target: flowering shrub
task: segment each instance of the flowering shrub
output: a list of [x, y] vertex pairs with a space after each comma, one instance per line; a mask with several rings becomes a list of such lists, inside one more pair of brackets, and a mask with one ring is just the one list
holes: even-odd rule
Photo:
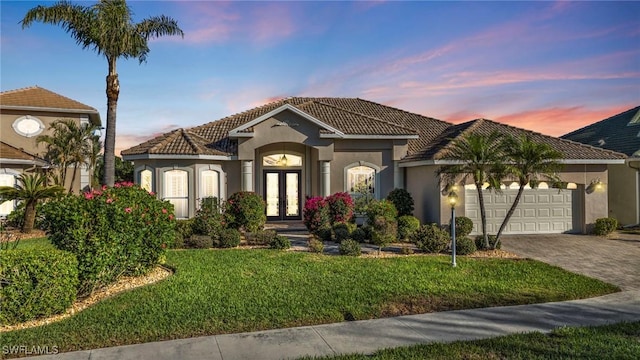
[[322, 228], [330, 228], [330, 216], [328, 204], [324, 198], [319, 196], [317, 197], [313, 197], [306, 200], [303, 211], [303, 223], [311, 233], [315, 233]]
[[330, 219], [331, 224], [339, 223], [344, 222], [349, 222], [353, 216], [354, 208], [354, 204], [353, 200], [349, 194], [345, 192], [339, 192], [332, 195], [328, 196], [325, 200], [328, 205], [329, 209]]
[[261, 196], [253, 192], [236, 192], [230, 196], [225, 204], [225, 218], [227, 223], [227, 227], [238, 229], [244, 228], [247, 232], [255, 232], [262, 229], [266, 222], [265, 207], [265, 203]]
[[57, 248], [74, 253], [78, 260], [80, 286], [78, 292], [80, 296], [87, 295], [96, 289], [112, 283], [121, 275], [138, 275], [146, 273], [162, 260], [166, 247], [170, 246], [175, 237], [175, 222], [172, 203], [159, 200], [153, 195], [130, 182], [116, 184], [112, 189], [106, 187], [79, 195], [69, 195], [45, 204], [43, 208], [44, 219], [43, 224], [52, 242]]

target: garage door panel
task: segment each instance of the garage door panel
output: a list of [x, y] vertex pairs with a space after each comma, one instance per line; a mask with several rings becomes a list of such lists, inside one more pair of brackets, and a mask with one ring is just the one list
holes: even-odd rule
[[[505, 234], [532, 233], [559, 233], [571, 231], [574, 223], [572, 210], [573, 190], [541, 189], [525, 189], [518, 206], [515, 210], [505, 230]], [[517, 194], [518, 189], [504, 189], [500, 195], [489, 191], [483, 191], [487, 213], [487, 231], [493, 234], [497, 232]], [[465, 204], [466, 216], [472, 219], [474, 223], [474, 234], [481, 233], [479, 204], [476, 190], [467, 189], [465, 195]]]

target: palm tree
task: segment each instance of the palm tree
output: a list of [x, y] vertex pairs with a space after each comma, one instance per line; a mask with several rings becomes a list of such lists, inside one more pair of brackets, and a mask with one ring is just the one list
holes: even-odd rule
[[35, 221], [37, 203], [41, 200], [54, 197], [62, 193], [65, 189], [60, 186], [45, 186], [45, 176], [41, 174], [22, 174], [18, 176], [18, 184], [14, 187], [6, 186], [0, 187], [0, 203], [5, 201], [16, 200], [21, 200], [25, 201], [25, 218], [21, 231], [24, 233], [30, 233], [33, 229]]
[[57, 183], [63, 186], [66, 184], [68, 168], [72, 166], [73, 168], [69, 193], [73, 192], [73, 188], [79, 167], [90, 167], [93, 160], [96, 144], [96, 136], [94, 134], [98, 127], [90, 124], [84, 124], [78, 125], [76, 121], [71, 119], [57, 120], [50, 125], [51, 135], [41, 135], [36, 138], [37, 143], [46, 143], [46, 148], [45, 159], [58, 167], [58, 176]]
[[116, 67], [118, 58], [137, 58], [140, 63], [145, 62], [149, 52], [148, 39], [169, 35], [183, 35], [183, 31], [179, 28], [175, 20], [164, 15], [147, 18], [138, 23], [133, 23], [132, 12], [124, 0], [101, 0], [97, 4], [88, 6], [74, 5], [67, 1], [60, 1], [50, 6], [38, 6], [29, 10], [22, 21], [23, 29], [29, 27], [35, 21], [61, 26], [66, 32], [70, 34], [83, 49], [90, 48], [106, 58], [108, 65], [108, 74], [106, 78], [107, 116], [104, 156], [105, 169], [104, 176], [104, 184], [114, 186], [114, 167], [116, 124], [116, 111], [120, 88]]
[[562, 154], [547, 144], [534, 142], [529, 136], [523, 136], [519, 137], [509, 137], [504, 140], [503, 145], [505, 157], [505, 169], [507, 174], [517, 179], [519, 186], [518, 192], [497, 233], [494, 248], [498, 246], [501, 235], [519, 203], [525, 187], [529, 183], [533, 188], [536, 183], [542, 179], [552, 181], [560, 181], [557, 172], [561, 166], [558, 160], [562, 159]]
[[481, 214], [482, 229], [485, 247], [488, 248], [489, 244], [486, 226], [486, 212], [482, 188], [485, 183], [489, 183], [489, 188], [499, 190], [503, 167], [502, 144], [499, 140], [501, 135], [495, 131], [488, 136], [474, 133], [469, 133], [464, 135], [460, 138], [454, 139], [446, 149], [444, 159], [456, 161], [454, 164], [441, 166], [438, 171], [440, 182], [448, 185], [460, 182], [465, 183], [468, 178], [471, 178], [477, 189]]

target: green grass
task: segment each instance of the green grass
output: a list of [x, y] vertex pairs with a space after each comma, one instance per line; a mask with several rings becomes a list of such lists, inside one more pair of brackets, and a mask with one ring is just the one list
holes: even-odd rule
[[372, 355], [359, 355], [361, 354], [317, 358], [313, 359], [352, 360], [359, 360], [444, 359], [559, 359], [638, 359], [640, 355], [640, 322], [632, 322], [596, 327], [568, 328], [559, 328], [548, 334], [537, 333], [521, 334], [476, 341], [463, 341], [446, 344], [442, 343], [387, 349], [376, 352]]
[[54, 248], [54, 247], [51, 243], [47, 237], [42, 237], [38, 238], [32, 238], [28, 239], [20, 240], [17, 246], [18, 249], [22, 249], [45, 248]]
[[366, 319], [405, 314], [466, 308], [545, 302], [590, 297], [618, 291], [614, 286], [532, 260], [479, 259], [459, 258], [457, 269], [450, 267], [448, 256], [420, 256], [377, 259], [319, 255], [310, 253], [231, 249], [227, 250], [192, 250], [167, 252], [167, 263], [176, 270], [173, 276], [159, 283], [130, 291], [106, 300], [70, 318], [45, 326], [1, 334], [0, 346], [22, 344], [59, 346], [60, 352], [206, 335], [240, 332], [343, 321], [347, 318]]

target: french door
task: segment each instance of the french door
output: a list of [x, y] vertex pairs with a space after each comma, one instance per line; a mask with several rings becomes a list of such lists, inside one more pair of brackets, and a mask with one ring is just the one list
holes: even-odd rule
[[263, 182], [264, 186], [264, 199], [266, 203], [266, 213], [268, 221], [289, 220], [297, 220], [301, 219], [301, 208], [300, 210], [301, 198], [300, 188], [301, 186], [301, 170], [265, 170]]

